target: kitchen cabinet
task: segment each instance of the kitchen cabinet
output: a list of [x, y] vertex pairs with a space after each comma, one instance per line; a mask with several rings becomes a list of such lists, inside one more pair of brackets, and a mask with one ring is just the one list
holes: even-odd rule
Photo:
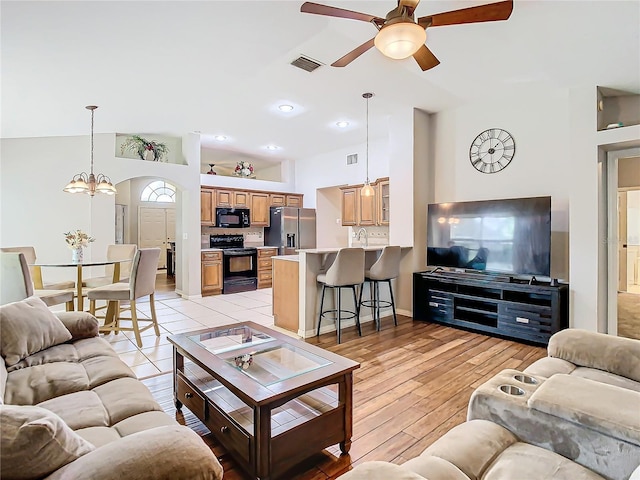
[[286, 197], [286, 206], [292, 207], [296, 207], [301, 208], [303, 203], [302, 199], [302, 195], [291, 195], [287, 194]]
[[249, 208], [250, 204], [250, 192], [246, 191], [233, 191], [233, 207], [238, 208]]
[[359, 187], [349, 187], [347, 188], [342, 188], [342, 226], [356, 226], [358, 222], [359, 192]]
[[371, 226], [376, 225], [377, 196], [378, 192], [377, 186], [372, 184], [374, 191], [374, 196], [361, 196], [362, 187], [357, 189], [357, 194], [359, 202], [359, 206], [357, 210], [358, 214], [358, 226]]
[[286, 195], [284, 194], [271, 194], [269, 195], [270, 199], [270, 206], [286, 206]]
[[258, 289], [263, 288], [268, 288], [272, 286], [272, 261], [271, 257], [275, 256], [278, 252], [277, 248], [258, 248]]
[[269, 206], [270, 204], [270, 195], [265, 193], [250, 193], [250, 217], [251, 226], [257, 227], [264, 226], [269, 226], [270, 214]]
[[216, 191], [208, 188], [201, 188], [200, 196], [201, 198], [201, 224], [204, 225], [215, 226]]
[[273, 206], [284, 206], [303, 207], [303, 195], [278, 192], [273, 192], [253, 190], [245, 190], [229, 188], [220, 189], [207, 186], [201, 186], [201, 226], [216, 226], [216, 207], [229, 208], [249, 208], [251, 212], [251, 226], [262, 227], [269, 226], [270, 213], [269, 208]]
[[201, 293], [203, 296], [221, 294], [223, 285], [222, 252], [218, 251], [214, 252], [201, 252]]
[[230, 190], [216, 190], [216, 199], [217, 207], [225, 207], [230, 208], [234, 206], [233, 204], [234, 200], [233, 195], [234, 192]]
[[389, 224], [390, 203], [389, 202], [389, 178], [379, 179], [378, 184], [378, 210], [377, 215], [378, 225], [388, 226]]
[[362, 197], [360, 193], [363, 185], [353, 185], [346, 187], [341, 187], [342, 197], [342, 226], [364, 226], [389, 225], [389, 182], [388, 178], [383, 178], [370, 183], [374, 190], [374, 195], [370, 197]]

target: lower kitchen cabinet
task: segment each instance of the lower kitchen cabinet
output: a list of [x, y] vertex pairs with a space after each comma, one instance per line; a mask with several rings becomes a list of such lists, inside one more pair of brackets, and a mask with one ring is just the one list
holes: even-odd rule
[[223, 281], [222, 252], [218, 251], [214, 252], [201, 252], [201, 293], [203, 296], [208, 295], [222, 294]]
[[272, 261], [271, 257], [277, 255], [277, 248], [258, 248], [258, 289], [263, 288], [268, 288], [272, 286]]

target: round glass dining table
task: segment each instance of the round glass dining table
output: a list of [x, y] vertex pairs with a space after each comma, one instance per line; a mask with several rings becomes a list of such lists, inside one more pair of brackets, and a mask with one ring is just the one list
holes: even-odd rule
[[42, 262], [38, 261], [30, 265], [34, 268], [32, 274], [35, 289], [44, 289], [41, 270], [43, 267], [50, 268], [71, 268], [75, 267], [77, 270], [76, 291], [77, 299], [77, 311], [84, 311], [83, 288], [83, 269], [86, 267], [94, 267], [112, 265], [114, 266], [113, 275], [113, 283], [120, 282], [120, 264], [126, 262], [131, 262], [132, 258], [124, 258], [122, 259], [84, 260], [81, 262], [74, 262], [70, 261], [62, 262]]

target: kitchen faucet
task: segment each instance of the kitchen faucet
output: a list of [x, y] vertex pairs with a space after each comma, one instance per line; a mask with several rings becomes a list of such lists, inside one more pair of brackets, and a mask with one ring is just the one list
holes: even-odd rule
[[356, 234], [356, 238], [361, 244], [362, 246], [362, 236], [364, 233], [364, 247], [368, 247], [368, 234], [365, 228], [361, 227], [357, 232]]

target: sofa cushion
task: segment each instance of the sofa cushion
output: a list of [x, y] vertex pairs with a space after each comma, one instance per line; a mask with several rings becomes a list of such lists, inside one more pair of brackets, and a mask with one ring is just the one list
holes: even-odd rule
[[387, 462], [381, 461], [369, 461], [356, 466], [354, 469], [339, 477], [342, 480], [362, 479], [363, 480], [424, 480], [426, 478], [401, 466]]
[[65, 465], [94, 450], [94, 446], [73, 432], [58, 416], [42, 407], [5, 405], [0, 407], [0, 423], [2, 427], [0, 458], [2, 478], [8, 480], [37, 479], [49, 474]]
[[43, 301], [36, 297], [30, 297], [24, 300], [0, 306], [0, 329], [3, 333], [0, 337], [0, 352], [8, 367], [12, 366], [28, 356], [52, 346], [66, 342], [72, 338], [71, 334], [60, 320], [51, 312]]
[[[455, 427], [450, 430], [437, 441], [429, 447], [416, 459], [410, 460], [404, 464], [409, 468], [414, 469], [413, 462], [418, 463], [421, 456], [436, 456], [448, 461], [454, 465], [472, 479], [481, 478], [484, 471], [497, 455], [519, 439], [506, 429], [494, 423], [484, 420], [471, 420]], [[419, 468], [418, 473], [423, 473]]]
[[557, 374], [546, 380], [531, 396], [528, 401], [528, 406], [539, 411], [594, 430], [608, 436], [625, 440], [636, 445], [640, 445], [640, 393], [572, 375]]
[[570, 460], [555, 453], [533, 445], [519, 442], [511, 446], [499, 454], [487, 469], [481, 480], [525, 479], [530, 480], [605, 480], [601, 476]]
[[135, 374], [117, 355], [109, 343], [99, 337], [88, 338], [68, 344], [58, 345], [30, 356], [24, 359], [9, 369], [5, 394], [5, 403], [27, 405], [34, 405], [62, 395], [91, 389], [119, 378], [135, 378]]

